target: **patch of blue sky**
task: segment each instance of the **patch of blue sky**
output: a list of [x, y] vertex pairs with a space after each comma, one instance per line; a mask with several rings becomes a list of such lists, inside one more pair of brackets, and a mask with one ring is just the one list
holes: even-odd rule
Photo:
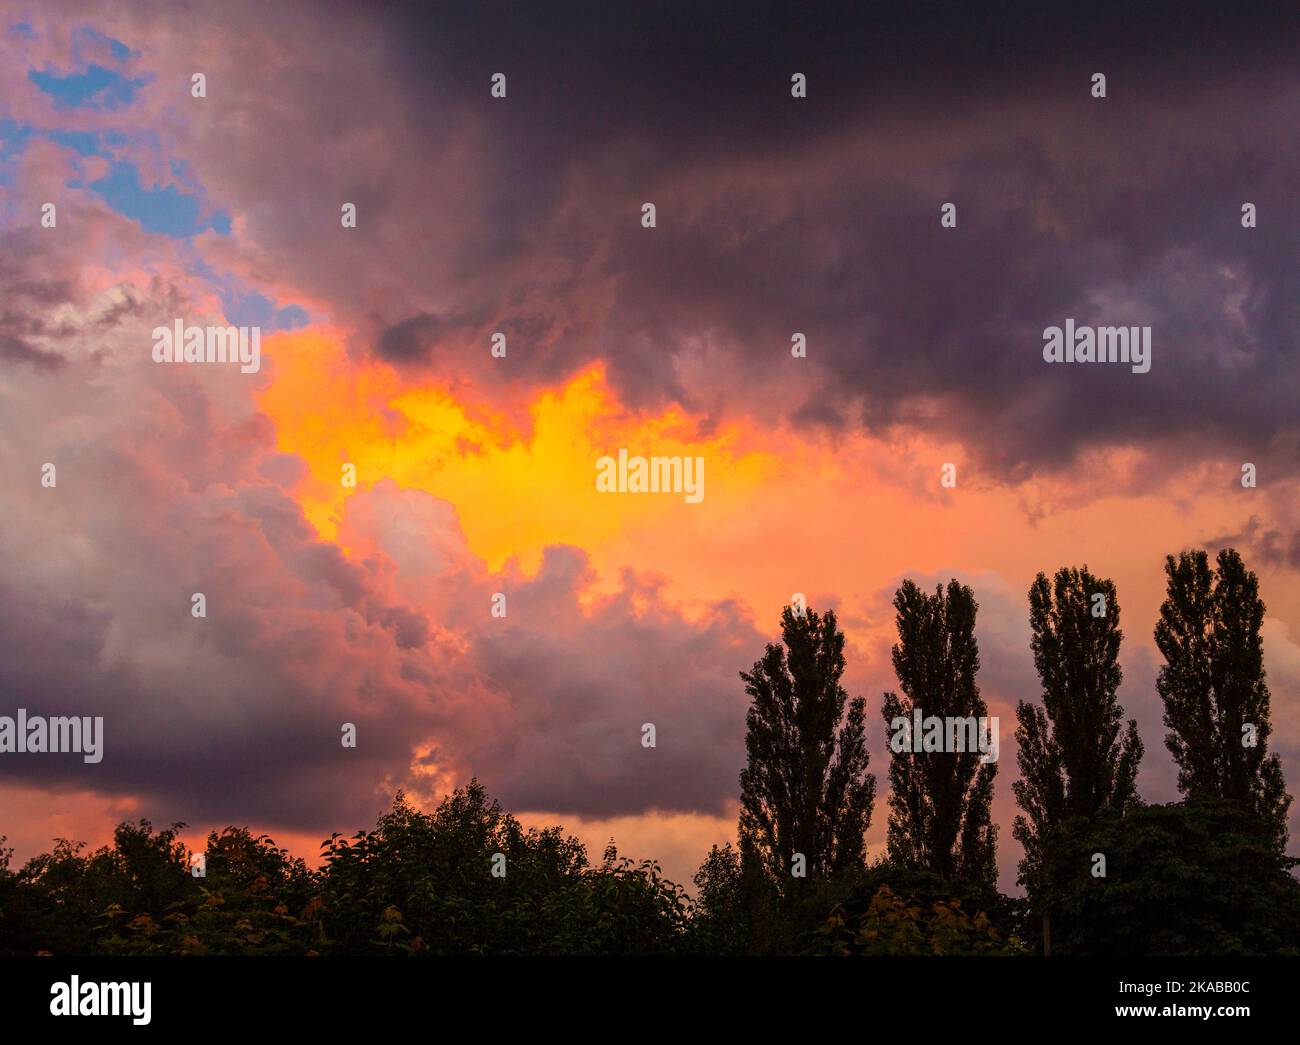
[[229, 323], [238, 326], [258, 326], [268, 333], [280, 330], [292, 330], [307, 325], [309, 318], [305, 310], [297, 305], [279, 306], [269, 298], [255, 291], [241, 292], [232, 290], [221, 292], [224, 313]]
[[[28, 69], [28, 79], [42, 91], [54, 99], [56, 109], [64, 110], [82, 108], [113, 111], [124, 109], [133, 102], [137, 91], [152, 79], [151, 75], [131, 77], [121, 67], [138, 55], [128, 45], [90, 26], [80, 26], [73, 30], [71, 51], [72, 69], [61, 72], [48, 64], [42, 69]], [[35, 31], [21, 35], [35, 38]], [[11, 26], [11, 31], [18, 31], [18, 26]], [[30, 30], [26, 23], [19, 23]]]
[[[169, 160], [169, 167], [181, 185], [145, 187], [141, 182], [138, 165], [119, 157], [130, 148], [156, 152], [162, 147], [152, 131], [129, 135], [117, 130], [88, 131], [68, 129], [51, 129], [38, 132], [49, 140], [72, 150], [81, 158], [93, 156], [109, 160], [108, 173], [87, 185], [84, 166], [78, 161], [73, 162], [73, 176], [65, 183], [67, 188], [88, 189], [96, 194], [114, 211], [139, 222], [146, 231], [183, 239], [211, 229], [222, 235], [230, 235], [233, 228], [229, 214], [223, 210], [206, 207], [204, 189], [189, 164], [178, 160]], [[30, 125], [0, 120], [0, 184], [13, 184], [13, 167], [34, 131]]]
[[118, 161], [111, 164], [107, 175], [89, 184], [88, 188], [100, 196], [111, 209], [140, 223], [146, 231], [182, 239], [211, 229], [228, 236], [231, 227], [229, 215], [219, 210], [205, 216], [198, 195], [181, 192], [175, 185], [148, 187], [141, 185], [138, 169], [131, 163]]
[[35, 86], [54, 100], [56, 109], [86, 108], [99, 110], [118, 111], [127, 107], [133, 102], [137, 90], [150, 81], [150, 76], [131, 78], [96, 63], [91, 63], [85, 72], [60, 73], [50, 70], [28, 70], [28, 78]]
[[105, 156], [110, 155], [101, 148], [98, 134], [90, 131], [66, 130], [55, 129], [45, 132], [48, 139], [60, 145], [72, 149], [82, 156]]
[[215, 289], [222, 303], [223, 312], [227, 322], [237, 326], [260, 326], [265, 333], [297, 329], [311, 322], [308, 313], [300, 306], [291, 304], [282, 306], [266, 295], [248, 288], [236, 277], [229, 273], [218, 273], [204, 260], [196, 256], [188, 263], [190, 271], [208, 281]]

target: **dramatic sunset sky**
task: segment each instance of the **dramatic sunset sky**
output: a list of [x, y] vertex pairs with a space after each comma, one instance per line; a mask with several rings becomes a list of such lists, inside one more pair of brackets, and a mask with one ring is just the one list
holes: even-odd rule
[[[1014, 703], [1040, 697], [1029, 648], [1027, 591], [1036, 572], [1083, 564], [1117, 584], [1124, 635], [1121, 701], [1146, 743], [1139, 789], [1147, 801], [1176, 800], [1175, 769], [1164, 746], [1153, 637], [1167, 552], [1235, 545], [1261, 579], [1274, 736], [1292, 792], [1300, 788], [1300, 60], [1296, 18], [1187, 3], [1037, 16], [1038, 3], [986, 14], [918, 4], [775, 14], [767, 4], [29, 4], [0, 0], [0, 713], [103, 715], [103, 763], [68, 755], [0, 755], [0, 829], [23, 860], [65, 836], [102, 844], [118, 819], [185, 820], [190, 842], [227, 823], [248, 825], [309, 858], [328, 833], [370, 827], [399, 787], [425, 805], [475, 775], [527, 824], [561, 823], [598, 853], [607, 838], [687, 881], [711, 844], [734, 838], [747, 700], [737, 673], [759, 658], [793, 592], [837, 613], [849, 639], [847, 690], [867, 697], [878, 799], [868, 842], [884, 847], [888, 759], [879, 697], [897, 685], [890, 665], [895, 587], [960, 578], [977, 592], [982, 693], [1002, 725], [995, 803], [1002, 886], [1014, 884]], [[705, 497], [597, 494], [595, 460], [620, 450], [704, 458]], [[154, 363], [151, 330], [175, 323], [261, 326], [262, 369]], [[1042, 329], [1065, 323], [1151, 326], [1152, 368], [1044, 363]], [[357, 723], [357, 749], [340, 747], [341, 723]], [[1257, 465], [1258, 488], [1240, 485], [1242, 463]], [[657, 724], [657, 748], [641, 747], [643, 722]], [[943, 203], [956, 203], [957, 228], [940, 227]], [[191, 617], [192, 593], [206, 594], [207, 619]], [[807, 98], [791, 97], [792, 74], [807, 75]], [[495, 592], [507, 594], [507, 618], [489, 614]]]

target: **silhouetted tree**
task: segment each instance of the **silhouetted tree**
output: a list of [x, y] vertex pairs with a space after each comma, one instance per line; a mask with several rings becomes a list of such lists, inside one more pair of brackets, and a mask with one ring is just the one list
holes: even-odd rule
[[714, 844], [693, 879], [697, 892], [691, 929], [693, 951], [714, 954], [744, 954], [754, 949], [754, 922], [765, 897], [761, 885], [756, 894], [742, 869], [739, 851], [729, 842], [720, 847]]
[[1234, 549], [1224, 549], [1217, 555], [1217, 567], [1212, 575], [1203, 549], [1166, 557], [1167, 592], [1154, 638], [1165, 659], [1156, 684], [1165, 707], [1166, 743], [1179, 767], [1178, 788], [1191, 798], [1230, 798], [1257, 812], [1269, 825], [1282, 848], [1287, 840], [1286, 816], [1290, 804], [1278, 755], [1268, 753], [1267, 740], [1271, 732], [1270, 698], [1263, 667], [1261, 629], [1265, 608], [1258, 591], [1258, 580]]
[[344, 953], [517, 954], [587, 954], [662, 953], [672, 950], [685, 925], [687, 902], [679, 887], [663, 879], [658, 864], [621, 859], [611, 845], [600, 867], [590, 867], [585, 847], [558, 827], [526, 829], [475, 781], [447, 796], [430, 814], [416, 809], [400, 794], [372, 832], [359, 832], [350, 839], [335, 836], [325, 847], [323, 932]]
[[[311, 947], [311, 925], [297, 916], [311, 905], [317, 881], [301, 858], [295, 858], [264, 835], [255, 836], [246, 828], [226, 827], [222, 832], [211, 831], [206, 843], [203, 877], [191, 881], [200, 895], [198, 903], [176, 903], [165, 920], [168, 930], [155, 936], [153, 953], [210, 954], [300, 954]], [[126, 912], [114, 922], [114, 934], [100, 941], [102, 950], [140, 954], [141, 940], [131, 938], [132, 923]]]
[[39, 952], [83, 954], [124, 949], [126, 940], [137, 953], [162, 953], [169, 937], [161, 934], [179, 904], [199, 890], [189, 872], [187, 851], [177, 837], [183, 823], [155, 833], [149, 820], [122, 823], [115, 828], [113, 845], [85, 854], [86, 844], [58, 838], [52, 851], [32, 858], [11, 879], [13, 906], [0, 905], [0, 954]]
[[807, 876], [823, 876], [864, 864], [864, 836], [871, 817], [876, 778], [866, 772], [869, 758], [864, 736], [864, 701], [860, 696], [849, 702], [840, 681], [845, 666], [844, 641], [832, 610], [821, 616], [810, 610], [799, 616], [787, 605], [781, 617], [783, 646], [770, 644], [749, 673], [740, 673], [752, 702], [747, 715], [747, 765], [741, 774], [740, 850], [743, 863], [758, 866], [784, 895], [789, 890], [794, 854], [804, 854]]
[[1268, 824], [1237, 802], [1215, 799], [1166, 805], [1132, 806], [1122, 818], [1105, 814], [1092, 818], [1073, 818], [1053, 831], [1052, 845], [1045, 851], [1042, 875], [1053, 897], [1052, 948], [1055, 954], [1100, 955], [1300, 955], [1300, 884], [1287, 871], [1297, 862], [1279, 853]]
[[234, 827], [208, 835], [205, 876], [192, 876], [189, 852], [176, 836], [179, 826], [155, 833], [148, 821], [120, 824], [112, 844], [85, 856], [84, 845], [64, 840], [14, 873], [11, 851], [0, 844], [0, 954], [417, 954], [440, 953], [553, 954], [669, 954], [683, 948], [692, 910], [682, 888], [664, 879], [657, 863], [620, 858], [611, 842], [599, 867], [590, 865], [583, 845], [556, 827], [526, 830], [474, 781], [445, 798], [431, 814], [417, 810], [400, 794], [372, 831], [326, 840], [323, 866], [316, 872], [265, 837]]
[[1135, 781], [1143, 750], [1134, 719], [1125, 726], [1116, 694], [1123, 675], [1117, 659], [1122, 639], [1116, 591], [1112, 581], [1093, 576], [1086, 567], [1060, 569], [1050, 587], [1046, 575], [1039, 573], [1029, 592], [1031, 640], [1035, 666], [1042, 684], [1042, 705], [1019, 702], [1017, 738], [1020, 779], [1012, 787], [1023, 814], [1014, 818], [1013, 833], [1026, 852], [1020, 864], [1020, 879], [1039, 913], [1046, 911], [1037, 881], [1044, 848], [1054, 827], [1075, 816], [1091, 817], [1104, 812], [1121, 814], [1137, 800]]
[[[964, 737], [961, 751], [916, 752], [891, 748], [888, 859], [902, 866], [927, 868], [945, 879], [962, 878], [992, 886], [996, 878], [996, 829], [990, 811], [996, 762], [981, 763], [981, 753], [962, 730], [954, 735]], [[893, 648], [893, 664], [905, 697], [889, 692], [884, 695], [883, 713], [889, 737], [897, 737], [894, 719], [912, 720], [913, 709], [919, 709], [925, 718], [982, 719], [988, 714], [975, 680], [980, 661], [973, 629], [978, 607], [970, 588], [953, 580], [930, 597], [906, 579], [895, 596], [899, 642]]]

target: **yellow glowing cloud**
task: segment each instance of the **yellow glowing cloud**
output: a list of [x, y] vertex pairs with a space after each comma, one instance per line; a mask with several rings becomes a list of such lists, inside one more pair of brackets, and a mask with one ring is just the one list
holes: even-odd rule
[[[406, 387], [392, 369], [380, 363], [351, 364], [338, 339], [328, 334], [307, 332], [277, 337], [267, 348], [274, 353], [274, 375], [258, 403], [276, 425], [279, 449], [302, 457], [311, 473], [300, 492], [305, 514], [327, 540], [336, 537], [341, 507], [355, 491], [342, 483], [344, 464], [355, 465], [358, 490], [386, 478], [449, 501], [457, 511], [470, 548], [494, 569], [516, 555], [525, 569], [535, 569], [545, 545], [563, 543], [589, 548], [660, 523], [698, 534], [716, 520], [732, 517], [775, 467], [774, 458], [751, 445], [738, 424], [701, 434], [700, 421], [674, 408], [655, 415], [625, 411], [607, 386], [603, 365], [593, 364], [559, 387], [540, 391], [528, 405], [531, 432], [520, 432], [505, 418], [466, 404], [442, 387]], [[596, 492], [596, 461], [604, 455], [616, 456], [622, 447], [631, 454], [702, 457], [706, 461], [704, 502], [688, 505], [681, 494], [613, 495]]]

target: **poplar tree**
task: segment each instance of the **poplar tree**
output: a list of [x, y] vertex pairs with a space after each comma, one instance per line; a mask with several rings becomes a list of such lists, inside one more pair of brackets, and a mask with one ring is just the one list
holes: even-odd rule
[[781, 618], [783, 644], [769, 644], [750, 672], [739, 673], [752, 702], [747, 715], [747, 765], [741, 774], [741, 809], [738, 832], [742, 862], [760, 869], [784, 893], [790, 884], [795, 853], [804, 855], [807, 877], [823, 877], [865, 864], [865, 834], [871, 820], [876, 778], [866, 772], [870, 756], [865, 746], [864, 701], [860, 696], [850, 701], [840, 681], [845, 666], [844, 639], [832, 610], [821, 616], [809, 609], [797, 614], [787, 605]]
[[1013, 833], [1026, 852], [1020, 866], [1020, 879], [1034, 898], [1040, 887], [1039, 872], [1051, 831], [1072, 817], [1093, 817], [1104, 812], [1122, 813], [1137, 801], [1136, 778], [1143, 751], [1135, 720], [1125, 722], [1116, 694], [1123, 676], [1117, 659], [1123, 637], [1119, 625], [1120, 610], [1113, 582], [1093, 576], [1086, 567], [1059, 569], [1051, 585], [1041, 572], [1029, 590], [1031, 645], [1042, 688], [1042, 704], [1017, 703], [1018, 764], [1022, 778], [1012, 788], [1023, 814], [1014, 818]]
[[1204, 549], [1166, 557], [1167, 593], [1154, 636], [1165, 661], [1156, 684], [1165, 708], [1166, 744], [1179, 768], [1179, 790], [1190, 798], [1229, 798], [1255, 810], [1267, 824], [1282, 848], [1287, 840], [1286, 816], [1290, 804], [1278, 755], [1268, 753], [1267, 740], [1271, 733], [1270, 700], [1263, 664], [1261, 627], [1266, 607], [1259, 595], [1257, 575], [1247, 570], [1236, 549], [1224, 549], [1218, 553], [1216, 569], [1212, 572]]
[[[887, 843], [889, 859], [903, 866], [926, 868], [946, 879], [965, 879], [993, 888], [996, 878], [996, 828], [989, 813], [997, 762], [982, 763], [980, 750], [927, 752], [897, 751], [891, 741], [889, 820]], [[895, 736], [894, 719], [911, 719], [916, 708], [925, 716], [985, 719], [988, 711], [975, 682], [980, 660], [973, 628], [978, 607], [971, 589], [953, 580], [930, 596], [905, 579], [894, 600], [899, 639], [891, 655], [904, 697], [891, 692], [884, 694], [883, 714], [889, 736]]]

